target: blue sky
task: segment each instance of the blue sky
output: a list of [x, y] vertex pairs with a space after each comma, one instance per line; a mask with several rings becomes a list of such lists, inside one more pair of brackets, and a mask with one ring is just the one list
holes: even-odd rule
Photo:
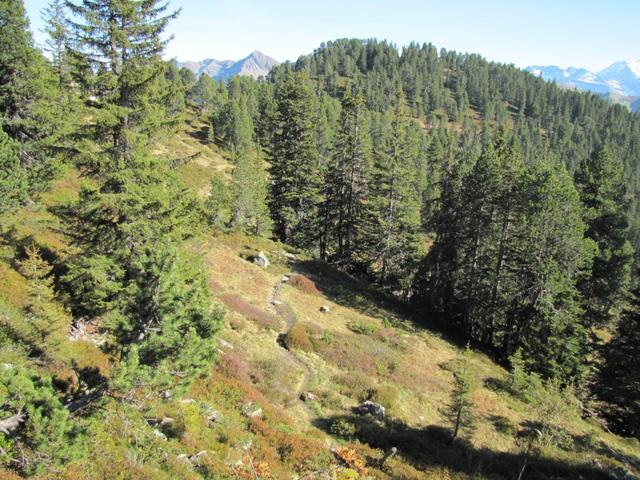
[[[616, 61], [640, 57], [640, 2], [633, 0], [439, 0], [321, 0], [171, 0], [171, 6], [182, 7], [182, 15], [171, 25], [170, 32], [176, 36], [167, 49], [167, 58], [176, 57], [181, 60], [199, 60], [205, 58], [238, 59], [257, 49], [279, 60], [293, 59], [318, 47], [322, 41], [345, 37], [388, 39], [401, 46], [413, 41], [434, 43], [438, 48], [481, 54], [489, 59], [524, 66], [535, 64], [567, 66], [572, 65], [598, 70]], [[40, 11], [49, 0], [24, 0], [37, 41], [42, 42]]]

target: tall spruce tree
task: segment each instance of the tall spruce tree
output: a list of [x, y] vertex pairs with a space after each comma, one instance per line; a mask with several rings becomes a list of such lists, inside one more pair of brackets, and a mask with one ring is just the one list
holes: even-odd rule
[[640, 346], [640, 291], [637, 287], [630, 295], [629, 303], [625, 308], [618, 323], [613, 339], [604, 346], [602, 353], [602, 362], [597, 375], [594, 390], [597, 396], [603, 403], [603, 410], [610, 424], [616, 431], [628, 436], [632, 436], [640, 439], [640, 364], [637, 358], [637, 353]]
[[312, 92], [308, 83], [308, 77], [303, 73], [295, 73], [287, 72], [276, 85], [275, 95], [276, 111], [274, 123], [273, 143], [269, 151], [271, 163], [269, 193], [269, 205], [274, 226], [274, 232], [278, 239], [295, 246], [305, 248], [311, 248], [317, 246], [320, 228], [319, 208], [321, 204], [321, 177], [319, 168]]
[[633, 253], [629, 240], [629, 224], [628, 215], [629, 201], [623, 173], [623, 165], [619, 160], [613, 157], [608, 147], [605, 145], [580, 164], [580, 170], [575, 177], [585, 211], [584, 219], [587, 225], [586, 236], [596, 242], [598, 250], [593, 262], [591, 275], [579, 285], [585, 299], [585, 308], [592, 322], [599, 325], [605, 324], [610, 320], [613, 308], [619, 305], [627, 286]]
[[58, 129], [63, 118], [61, 110], [57, 106], [57, 91], [51, 68], [42, 54], [34, 45], [24, 7], [23, 0], [2, 0], [0, 4], [0, 115], [4, 131], [20, 145], [19, 152], [20, 163], [27, 173], [30, 191], [42, 190], [57, 171], [57, 163], [50, 147], [50, 137]]
[[94, 75], [86, 79], [94, 121], [89, 127], [87, 141], [92, 144], [84, 158], [99, 186], [83, 190], [71, 221], [77, 243], [82, 247], [82, 253], [71, 267], [66, 279], [73, 296], [76, 309], [105, 319], [105, 326], [112, 329], [122, 356], [122, 374], [114, 377], [118, 386], [144, 383], [146, 377], [169, 383], [169, 373], [176, 372], [182, 378], [196, 374], [213, 355], [210, 340], [219, 325], [220, 313], [211, 303], [202, 272], [180, 248], [180, 243], [194, 228], [195, 199], [180, 188], [167, 160], [151, 154], [149, 147], [154, 136], [169, 122], [161, 89], [165, 68], [161, 55], [166, 42], [162, 35], [168, 23], [177, 13], [164, 14], [169, 6], [158, 0], [145, 1], [123, 0], [117, 2], [84, 0], [80, 3], [68, 3], [76, 19], [73, 55], [83, 64], [91, 65]]
[[323, 206], [324, 228], [323, 241], [321, 247], [321, 255], [346, 268], [351, 268], [363, 262], [362, 242], [370, 216], [367, 198], [371, 179], [371, 143], [364, 97], [360, 91], [352, 92], [348, 89], [342, 100], [342, 113], [332, 162], [327, 170], [325, 182], [325, 202]]
[[419, 243], [420, 215], [419, 197], [412, 171], [414, 170], [417, 145], [411, 142], [407, 134], [408, 125], [410, 121], [403, 92], [399, 90], [395, 95], [393, 107], [387, 114], [381, 125], [380, 146], [374, 156], [374, 167], [372, 185], [372, 213], [373, 217], [366, 242], [370, 261], [373, 266], [374, 275], [381, 284], [407, 292], [417, 257]]

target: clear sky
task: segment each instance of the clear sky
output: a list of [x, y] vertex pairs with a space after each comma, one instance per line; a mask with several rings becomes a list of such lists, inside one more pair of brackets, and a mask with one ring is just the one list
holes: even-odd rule
[[[491, 60], [515, 64], [522, 67], [535, 64], [583, 67], [597, 71], [616, 61], [640, 58], [640, 1], [633, 0], [323, 0], [171, 0], [171, 6], [183, 8], [180, 17], [170, 26], [170, 32], [176, 36], [167, 49], [167, 58], [176, 57], [180, 60], [223, 59], [239, 59], [257, 49], [279, 60], [293, 60], [302, 54], [309, 53], [324, 41], [346, 37], [387, 39], [401, 46], [413, 41], [430, 42], [440, 48], [481, 54]], [[40, 11], [49, 0], [25, 0], [36, 40], [42, 42]]]

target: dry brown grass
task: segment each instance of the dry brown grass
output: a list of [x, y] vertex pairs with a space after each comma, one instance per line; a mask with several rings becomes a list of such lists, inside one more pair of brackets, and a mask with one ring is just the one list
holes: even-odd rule
[[277, 318], [256, 306], [249, 303], [242, 297], [236, 294], [228, 293], [220, 296], [219, 299], [229, 308], [233, 311], [254, 322], [262, 328], [277, 330], [279, 326], [279, 322]]

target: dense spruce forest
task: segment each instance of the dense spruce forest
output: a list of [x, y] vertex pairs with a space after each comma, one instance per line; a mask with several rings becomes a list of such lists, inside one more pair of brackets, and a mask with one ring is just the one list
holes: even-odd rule
[[[640, 297], [636, 275], [640, 238], [640, 115], [592, 94], [565, 90], [512, 66], [416, 43], [400, 48], [386, 41], [345, 39], [325, 43], [311, 54], [275, 67], [267, 78], [234, 77], [222, 83], [163, 59], [168, 24], [179, 14], [159, 0], [53, 0], [44, 12], [49, 40], [41, 51], [33, 41], [22, 0], [0, 0], [0, 464], [7, 478], [406, 478], [630, 478], [640, 463], [640, 368], [635, 358], [640, 342]], [[268, 324], [274, 319], [236, 295], [220, 294], [235, 273], [223, 262], [207, 264], [207, 248], [246, 248], [239, 245], [266, 245], [300, 259], [324, 289], [298, 274], [298, 289], [339, 303], [342, 283], [362, 289], [350, 297], [350, 315], [371, 315], [382, 327], [351, 319], [344, 332], [316, 329], [278, 299], [280, 286], [271, 293], [271, 305], [290, 327], [280, 342], [288, 360], [310, 371], [309, 353], [339, 347], [351, 360], [337, 366], [349, 372], [364, 345], [357, 338], [385, 336], [367, 364], [371, 371], [342, 380], [350, 398], [384, 402], [402, 368], [432, 371], [427, 357], [403, 368], [403, 352], [384, 363], [380, 351], [438, 332], [422, 344], [467, 347], [452, 363], [440, 362], [453, 380], [444, 418], [452, 430], [426, 429], [428, 442], [400, 418], [361, 426], [360, 420], [336, 417], [326, 432], [344, 443], [330, 455], [294, 426], [263, 421], [280, 417], [274, 400], [261, 389], [266, 373], [252, 370], [224, 350], [221, 330], [242, 330], [232, 312], [247, 311], [247, 319]], [[481, 354], [509, 371], [503, 379], [484, 378], [483, 390], [523, 409], [542, 408], [531, 421], [499, 424], [511, 441], [500, 454], [472, 445]], [[627, 437], [633, 455], [614, 452], [615, 466], [574, 466], [561, 452], [612, 452], [613, 447], [567, 433], [565, 418], [589, 418], [602, 435]], [[208, 170], [201, 189], [184, 180], [207, 149], [230, 167]], [[239, 459], [203, 459], [215, 443], [217, 452], [241, 451]], [[339, 410], [326, 394], [314, 417]], [[177, 146], [188, 134], [201, 150], [184, 152]], [[278, 278], [294, 267], [276, 262]], [[216, 398], [225, 420], [206, 401]], [[377, 391], [366, 376], [380, 377]], [[440, 473], [430, 471], [430, 452]]]

